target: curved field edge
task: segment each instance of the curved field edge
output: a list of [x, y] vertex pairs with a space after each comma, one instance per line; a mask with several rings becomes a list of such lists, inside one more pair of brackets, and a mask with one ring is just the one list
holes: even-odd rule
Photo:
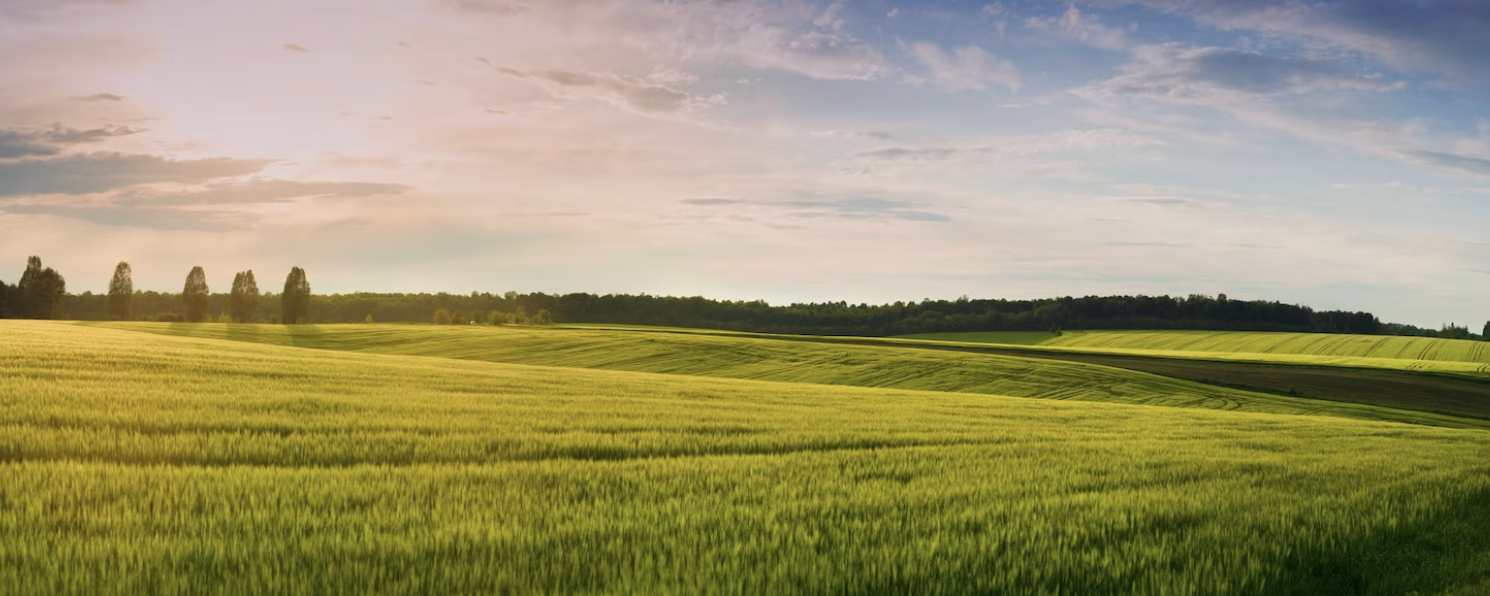
[[9, 327], [0, 348], [0, 440], [5, 441], [0, 510], [0, 593], [96, 594], [405, 593], [737, 594], [1036, 593], [1216, 595], [1465, 593], [1489, 581], [1490, 435], [1480, 432], [1318, 418], [537, 367], [326, 351], [149, 335], [67, 325], [27, 323]]
[[[1190, 360], [1205, 362], [1239, 362], [1337, 368], [1367, 368], [1454, 376], [1478, 379], [1490, 379], [1490, 363], [1418, 360], [1392, 358], [1276, 353], [1226, 352], [1203, 352], [1175, 349], [1132, 349], [1058, 345], [1048, 342], [1037, 344], [1020, 344], [940, 339], [914, 339], [902, 337], [818, 336], [759, 333], [718, 330], [632, 326], [626, 327], [594, 324], [576, 325], [562, 326], [567, 329], [612, 330], [732, 337], [755, 337], [845, 345], [926, 347], [955, 349], [971, 352], [1018, 355], [1022, 352], [1033, 354], [1084, 354], [1130, 356]], [[1325, 339], [1336, 337], [1364, 337], [1378, 340], [1399, 336], [1355, 336], [1322, 334], [1295, 334]], [[1249, 333], [1198, 331], [1193, 333], [1216, 334]], [[1410, 340], [1467, 341], [1404, 337]], [[1470, 342], [1485, 344], [1486, 353], [1490, 355], [1490, 342]], [[1075, 331], [1065, 334], [1099, 333]]]
[[899, 339], [924, 340], [988, 343], [1010, 345], [1044, 345], [1061, 336], [1050, 332], [1015, 332], [950, 332], [914, 334], [894, 336]]
[[448, 326], [370, 325], [294, 326], [199, 324], [110, 323], [102, 326], [132, 331], [341, 351], [438, 357], [506, 363], [819, 384], [987, 394], [1030, 398], [1124, 403], [1383, 420], [1459, 428], [1490, 429], [1490, 420], [1354, 403], [1260, 393], [1103, 365], [988, 354], [805, 342], [746, 336], [616, 330]]
[[1052, 347], [1128, 350], [1295, 355], [1322, 357], [1361, 358], [1376, 360], [1403, 360], [1441, 363], [1454, 362], [1490, 365], [1490, 342], [1441, 338], [1309, 333], [1263, 332], [1157, 331], [1080, 331], [1067, 333], [1041, 344]]

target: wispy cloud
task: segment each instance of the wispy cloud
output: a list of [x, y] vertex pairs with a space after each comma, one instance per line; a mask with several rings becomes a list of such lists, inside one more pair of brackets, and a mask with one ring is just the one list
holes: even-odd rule
[[899, 221], [933, 223], [943, 223], [953, 221], [950, 216], [929, 210], [929, 206], [911, 201], [859, 196], [810, 195], [801, 198], [774, 200], [718, 199], [685, 199], [679, 202], [689, 206], [713, 208], [744, 208], [751, 211], [767, 211], [774, 214], [774, 218], [813, 219], [834, 219], [864, 221]]
[[76, 96], [70, 99], [75, 101], [88, 102], [116, 102], [123, 101], [125, 97], [117, 94], [109, 93], [98, 93], [86, 95]]
[[1136, 43], [1127, 32], [1104, 25], [1098, 17], [1084, 12], [1072, 4], [1065, 12], [1058, 16], [1048, 17], [1031, 17], [1026, 22], [1026, 26], [1031, 29], [1053, 31], [1080, 42], [1098, 48], [1113, 50], [1123, 50], [1133, 47]]
[[137, 134], [145, 131], [143, 129], [120, 126], [110, 126], [92, 129], [78, 129], [65, 127], [60, 124], [55, 124], [50, 128], [28, 131], [13, 129], [0, 129], [0, 159], [8, 159], [57, 155], [68, 146], [100, 142], [112, 138]]
[[1032, 158], [1060, 159], [1074, 155], [1114, 149], [1127, 149], [1162, 146], [1165, 142], [1157, 138], [1120, 129], [1071, 129], [1048, 134], [1030, 135], [1016, 135], [997, 138], [985, 143], [950, 146], [891, 147], [854, 153], [851, 159], [856, 162], [906, 165], [927, 164], [988, 164], [1002, 162], [1020, 162], [1042, 169], [1039, 165], [1028, 161]]
[[135, 228], [174, 231], [221, 232], [248, 228], [263, 218], [258, 215], [238, 212], [208, 211], [162, 208], [127, 207], [107, 205], [45, 204], [28, 203], [0, 205], [0, 214], [31, 215], [41, 215], [79, 220], [101, 226]]
[[821, 80], [875, 80], [895, 71], [874, 46], [846, 31], [847, 12], [842, 6], [805, 0], [755, 0], [744, 2], [638, 2], [634, 0], [595, 0], [587, 2], [519, 2], [504, 0], [463, 0], [447, 5], [455, 10], [509, 23], [521, 23], [539, 35], [599, 39], [645, 52], [663, 62], [743, 64], [752, 68], [786, 71]]
[[1088, 4], [1110, 6], [1137, 5], [1192, 18], [1207, 26], [1232, 31], [1255, 31], [1308, 43], [1321, 44], [1368, 54], [1399, 68], [1418, 69], [1450, 75], [1484, 84], [1490, 73], [1490, 64], [1482, 58], [1490, 53], [1490, 37], [1483, 33], [1490, 28], [1490, 4], [1472, 1], [1414, 2], [1399, 0], [1382, 0], [1335, 2], [1299, 2], [1295, 0], [1263, 0], [1244, 2], [1177, 0], [1089, 0]]
[[166, 191], [155, 189], [145, 189], [129, 191], [114, 199], [113, 204], [121, 206], [166, 206], [248, 204], [285, 202], [306, 197], [353, 198], [404, 194], [412, 189], [408, 186], [400, 184], [361, 182], [304, 182], [275, 179], [256, 179], [243, 182], [220, 182], [185, 191]]
[[1490, 178], [1490, 158], [1438, 151], [1418, 150], [1404, 150], [1402, 154], [1409, 159], [1452, 170]]
[[849, 131], [830, 130], [826, 131], [817, 131], [809, 134], [814, 137], [827, 138], [846, 140], [871, 140], [880, 141], [889, 140], [893, 138], [891, 134], [882, 132], [870, 131]]
[[228, 159], [173, 160], [158, 156], [111, 153], [92, 153], [43, 159], [26, 159], [10, 162], [0, 162], [0, 197], [51, 194], [82, 194], [102, 192], [139, 184], [171, 182], [178, 183], [200, 183], [216, 179], [256, 173], [272, 162], [268, 160]]
[[594, 73], [557, 70], [538, 70], [524, 71], [508, 68], [499, 68], [502, 73], [535, 83], [555, 97], [598, 100], [632, 112], [644, 115], [692, 115], [712, 106], [722, 105], [725, 101], [724, 96], [719, 94], [704, 96], [693, 95], [647, 79], [612, 73]]
[[1160, 98], [1183, 102], [1200, 103], [1229, 100], [1241, 94], [1258, 96], [1305, 93], [1323, 90], [1388, 91], [1399, 90], [1404, 86], [1381, 75], [1362, 75], [1328, 63], [1306, 59], [1274, 57], [1252, 52], [1215, 47], [1196, 47], [1175, 43], [1137, 48], [1134, 53], [1136, 60], [1124, 67], [1122, 74], [1079, 90], [1082, 95], [1099, 97], [1136, 96]]
[[934, 43], [920, 42], [907, 45], [907, 51], [928, 69], [931, 81], [950, 90], [984, 90], [991, 86], [1000, 86], [1016, 92], [1020, 89], [1020, 74], [1018, 68], [1012, 63], [997, 57], [976, 46], [967, 46], [947, 52]]

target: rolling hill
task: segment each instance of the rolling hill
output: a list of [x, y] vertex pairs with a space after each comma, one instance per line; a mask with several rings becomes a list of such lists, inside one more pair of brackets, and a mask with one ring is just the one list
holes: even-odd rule
[[[1113, 595], [1473, 594], [1490, 586], [1490, 432], [1319, 417], [684, 376], [321, 350], [55, 323], [0, 321], [0, 475], [0, 594], [504, 593], [629, 594], [883, 594], [936, 585], [939, 594], [1062, 593]], [[319, 342], [365, 342], [325, 332]]]
[[656, 332], [637, 330], [459, 326], [365, 325], [294, 326], [197, 324], [109, 323], [102, 326], [133, 331], [341, 351], [451, 358], [506, 363], [819, 384], [987, 394], [1017, 397], [1140, 404], [1389, 420], [1454, 427], [1490, 428], [1490, 420], [1429, 412], [1356, 403], [1263, 393], [1110, 366], [993, 354], [921, 349], [905, 345], [867, 346], [731, 334]]
[[1275, 354], [1445, 362], [1480, 363], [1490, 367], [1490, 342], [1438, 338], [1308, 333], [1277, 333], [1178, 331], [1086, 331], [1067, 333], [1040, 344], [1053, 347], [1221, 353]]

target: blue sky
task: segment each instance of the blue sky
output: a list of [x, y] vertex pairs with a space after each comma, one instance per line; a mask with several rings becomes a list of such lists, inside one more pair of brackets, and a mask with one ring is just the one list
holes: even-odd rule
[[541, 291], [640, 292], [791, 301], [877, 302], [926, 298], [1206, 293], [1372, 311], [1391, 322], [1481, 324], [1490, 312], [1490, 87], [1490, 4], [1475, 1], [1107, 0], [1031, 2], [520, 0], [0, 0], [0, 251], [12, 282], [31, 253], [65, 273], [72, 291], [103, 290], [117, 260], [133, 263], [137, 288], [177, 289], [192, 265], [204, 265], [214, 288], [226, 289], [235, 271], [253, 268], [262, 280], [303, 265], [317, 291]]

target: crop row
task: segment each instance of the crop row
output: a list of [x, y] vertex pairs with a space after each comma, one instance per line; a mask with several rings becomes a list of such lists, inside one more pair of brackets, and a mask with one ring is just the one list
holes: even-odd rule
[[1490, 342], [1436, 338], [1303, 333], [1213, 332], [1187, 331], [1104, 332], [1094, 331], [1070, 334], [1045, 344], [1060, 347], [1231, 353], [1284, 354], [1458, 362], [1490, 363]]

